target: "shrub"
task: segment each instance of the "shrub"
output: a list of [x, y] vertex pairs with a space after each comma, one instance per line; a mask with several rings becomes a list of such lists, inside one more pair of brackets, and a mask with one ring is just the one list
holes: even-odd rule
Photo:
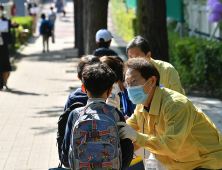
[[24, 29], [28, 29], [29, 31], [28, 35], [27, 36], [28, 39], [32, 34], [32, 25], [33, 21], [32, 17], [12, 17], [11, 19], [13, 23], [14, 21], [19, 24], [19, 27], [14, 29], [12, 27], [11, 32], [14, 37], [15, 35], [15, 40], [14, 45], [11, 45], [10, 52], [11, 57], [13, 54], [14, 56], [15, 51], [20, 47], [21, 43], [20, 38], [19, 40], [19, 35], [22, 30]]
[[180, 74], [182, 85], [191, 89], [195, 89], [207, 91], [218, 91], [222, 92], [222, 78], [221, 80], [222, 74], [222, 43], [194, 38], [187, 38], [178, 41], [174, 46], [174, 52], [171, 52], [174, 54], [172, 63]]
[[126, 10], [125, 2], [121, 0], [111, 0], [112, 9], [114, 21], [117, 27], [117, 33], [124, 38], [125, 41], [128, 42], [134, 37], [137, 35], [137, 23], [135, 11], [132, 9], [128, 9], [128, 14]]

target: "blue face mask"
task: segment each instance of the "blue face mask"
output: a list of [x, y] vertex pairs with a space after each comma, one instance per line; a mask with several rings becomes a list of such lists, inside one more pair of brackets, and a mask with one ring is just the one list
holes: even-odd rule
[[128, 89], [128, 93], [130, 100], [133, 102], [131, 103], [138, 104], [143, 104], [148, 98], [150, 91], [152, 90], [152, 86], [149, 92], [148, 93], [148, 94], [145, 94], [143, 91], [143, 86], [148, 82], [149, 78], [146, 83], [142, 86], [142, 85], [135, 86], [129, 87], [128, 87], [127, 91]]

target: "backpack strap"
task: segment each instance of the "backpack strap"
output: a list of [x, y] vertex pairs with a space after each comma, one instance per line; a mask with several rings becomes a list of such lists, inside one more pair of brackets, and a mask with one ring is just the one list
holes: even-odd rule
[[116, 122], [119, 122], [120, 121], [120, 117], [116, 110], [118, 108], [115, 108], [111, 110], [111, 112], [114, 116]]
[[80, 114], [83, 115], [86, 113], [87, 108], [88, 108], [93, 105], [98, 106], [96, 107], [95, 108], [99, 107], [97, 108], [102, 108], [104, 112], [104, 113], [109, 114], [109, 113], [105, 106], [105, 103], [97, 102], [94, 101], [86, 105], [82, 113]]

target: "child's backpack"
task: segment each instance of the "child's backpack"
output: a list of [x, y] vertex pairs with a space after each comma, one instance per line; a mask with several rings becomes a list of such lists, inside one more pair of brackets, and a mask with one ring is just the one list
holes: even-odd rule
[[76, 109], [78, 115], [76, 119], [77, 120], [73, 120], [73, 124], [71, 138], [71, 143], [69, 153], [69, 160], [70, 168], [74, 170], [109, 170], [113, 169], [120, 170], [122, 165], [122, 156], [119, 136], [117, 127], [116, 122], [120, 121], [120, 118], [115, 108], [104, 103], [96, 102], [92, 102], [85, 107]]
[[51, 36], [52, 27], [49, 25], [48, 21], [44, 22], [41, 26], [41, 34], [48, 34], [46, 35]]
[[[59, 157], [61, 164], [62, 164], [66, 167], [69, 167], [68, 163], [66, 164], [63, 162], [62, 161], [61, 152], [62, 154], [62, 147], [63, 141], [65, 134], [66, 125], [68, 120], [69, 115], [73, 110], [77, 108], [85, 106], [84, 105], [84, 104], [80, 102], [75, 102], [77, 103], [72, 104], [69, 108], [65, 110], [63, 114], [59, 117], [58, 125], [57, 140], [58, 151]], [[59, 165], [60, 168], [63, 165]]]

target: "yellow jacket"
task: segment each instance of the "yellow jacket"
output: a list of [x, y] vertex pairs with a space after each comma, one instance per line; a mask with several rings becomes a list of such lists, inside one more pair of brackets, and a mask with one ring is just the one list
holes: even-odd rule
[[[191, 170], [197, 168], [197, 167], [209, 169], [218, 169], [222, 168], [222, 136], [212, 121], [185, 96], [179, 93], [166, 88], [155, 87], [156, 88], [150, 107], [149, 113], [145, 111], [142, 104], [138, 105], [137, 106], [133, 115], [127, 120], [127, 124], [131, 126], [135, 130], [139, 132], [135, 144], [148, 150], [155, 154], [158, 160], [169, 170]], [[143, 132], [143, 123], [144, 125], [144, 135]]]
[[186, 95], [184, 89], [182, 87], [178, 73], [174, 67], [169, 63], [159, 60], [155, 60], [151, 58], [151, 62], [156, 66], [160, 74], [160, 84], [165, 87], [178, 92], [184, 95]]

